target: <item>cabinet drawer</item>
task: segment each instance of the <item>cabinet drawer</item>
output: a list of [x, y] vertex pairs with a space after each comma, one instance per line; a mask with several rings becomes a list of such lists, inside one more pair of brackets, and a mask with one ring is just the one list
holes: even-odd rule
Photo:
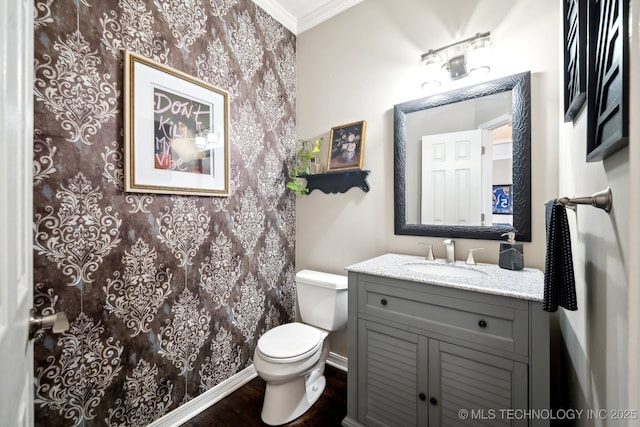
[[[486, 301], [492, 298], [482, 294], [482, 302], [468, 299], [472, 292], [421, 284], [414, 286], [391, 286], [371, 281], [361, 281], [358, 293], [358, 308], [359, 312], [419, 329], [488, 347], [524, 355], [528, 355], [528, 311], [526, 302], [515, 300], [513, 305], [505, 304], [506, 298], [496, 297], [497, 305]], [[461, 293], [467, 295], [466, 299], [460, 298]]]

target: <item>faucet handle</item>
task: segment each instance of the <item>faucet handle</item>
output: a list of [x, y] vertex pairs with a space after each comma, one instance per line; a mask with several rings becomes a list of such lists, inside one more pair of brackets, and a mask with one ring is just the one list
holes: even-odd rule
[[466, 261], [466, 264], [472, 265], [476, 265], [476, 262], [473, 255], [474, 252], [480, 250], [484, 250], [484, 248], [472, 248], [470, 249], [469, 250], [468, 257]]
[[455, 244], [453, 240], [451, 239], [444, 239], [443, 242], [444, 245], [446, 250], [446, 262], [450, 263], [455, 261]]
[[427, 252], [425, 258], [427, 260], [431, 261], [435, 260], [435, 258], [433, 252], [433, 245], [422, 242], [418, 244], [425, 245], [427, 248]]

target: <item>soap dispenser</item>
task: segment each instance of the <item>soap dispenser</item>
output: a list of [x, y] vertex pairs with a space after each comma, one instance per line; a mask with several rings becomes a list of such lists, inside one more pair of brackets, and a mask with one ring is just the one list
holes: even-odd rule
[[523, 244], [515, 241], [515, 232], [510, 232], [502, 235], [503, 236], [507, 236], [507, 242], [500, 243], [499, 262], [499, 266], [504, 269], [515, 270], [520, 270], [524, 268], [524, 261]]

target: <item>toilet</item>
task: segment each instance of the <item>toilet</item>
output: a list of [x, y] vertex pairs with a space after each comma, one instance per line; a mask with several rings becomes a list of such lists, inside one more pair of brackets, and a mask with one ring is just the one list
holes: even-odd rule
[[264, 399], [261, 417], [264, 423], [274, 426], [288, 423], [305, 413], [318, 399], [324, 390], [326, 384], [324, 369], [329, 352], [329, 346], [326, 339], [330, 332], [344, 327], [347, 322], [347, 277], [338, 275], [308, 270], [303, 270], [296, 274], [296, 285], [299, 310], [302, 322], [296, 322], [280, 325], [266, 332], [258, 341], [254, 354], [253, 362], [256, 372], [266, 383]]

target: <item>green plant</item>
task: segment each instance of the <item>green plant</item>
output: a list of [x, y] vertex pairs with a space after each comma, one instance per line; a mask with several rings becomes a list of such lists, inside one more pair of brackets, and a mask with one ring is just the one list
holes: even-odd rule
[[310, 174], [311, 172], [311, 159], [315, 157], [316, 154], [320, 152], [320, 146], [323, 140], [322, 137], [312, 143], [308, 140], [298, 140], [297, 143], [294, 166], [289, 170], [289, 180], [286, 184], [286, 187], [291, 190], [299, 196], [306, 195], [309, 191], [305, 182], [299, 179], [299, 175]]

